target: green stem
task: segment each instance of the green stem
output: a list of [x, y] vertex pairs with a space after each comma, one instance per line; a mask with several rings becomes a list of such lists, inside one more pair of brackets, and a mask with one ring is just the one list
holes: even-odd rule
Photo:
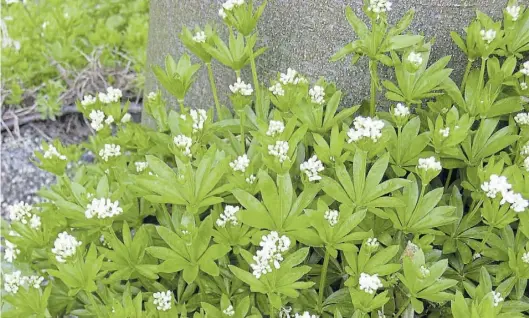
[[479, 248], [478, 253], [481, 253], [483, 250], [487, 242], [490, 237], [491, 233], [492, 235], [493, 226], [491, 226], [489, 225], [487, 233]]
[[269, 300], [269, 310], [270, 318], [275, 317], [274, 314], [274, 309], [271, 298], [272, 297], [268, 296]]
[[371, 60], [369, 61], [370, 81], [370, 115], [372, 118], [375, 114], [376, 92], [377, 65], [377, 61], [375, 60]]
[[178, 99], [178, 101], [180, 108], [180, 113], [184, 113], [184, 105], [183, 100]]
[[402, 315], [402, 314], [407, 308], [411, 301], [411, 300], [409, 297], [403, 306], [402, 305], [399, 311], [398, 312], [395, 317], [398, 317]]
[[486, 59], [484, 58], [481, 59], [480, 75], [477, 90], [478, 88], [478, 95], [476, 96], [480, 96], [483, 88], [484, 76], [486, 63]]
[[445, 191], [447, 191], [450, 184], [451, 179], [452, 177], [453, 169], [449, 169], [449, 170], [446, 181], [445, 182]]
[[244, 109], [239, 112], [240, 122], [240, 136], [241, 140], [242, 154], [246, 153], [245, 152], [245, 134], [244, 130], [245, 118], [245, 114]]
[[[249, 53], [250, 64], [251, 66], [252, 76], [256, 94], [256, 99], [258, 102], [260, 95], [260, 88], [258, 80], [256, 67], [254, 53], [252, 48]], [[248, 38], [251, 36], [248, 36], [247, 39], [248, 41]]]
[[218, 98], [217, 92], [216, 85], [213, 72], [211, 65], [211, 63], [206, 63], [209, 79], [212, 92], [215, 104], [218, 119], [221, 120], [223, 119], [222, 116], [220, 105]]
[[481, 199], [476, 205], [471, 212], [469, 217], [468, 220], [471, 220], [474, 215], [477, 211], [483, 202], [483, 199]]
[[240, 70], [235, 70], [236, 78], [240, 78]]
[[323, 314], [323, 305], [322, 307], [324, 292], [325, 286], [327, 273], [330, 257], [329, 251], [325, 250], [325, 253], [323, 265], [321, 272], [319, 288], [318, 307], [320, 309], [320, 313]]
[[460, 90], [463, 92], [465, 88], [466, 82], [468, 78], [469, 72], [470, 72], [473, 61], [474, 60], [468, 60], [467, 64], [463, 78], [461, 85], [461, 86]]

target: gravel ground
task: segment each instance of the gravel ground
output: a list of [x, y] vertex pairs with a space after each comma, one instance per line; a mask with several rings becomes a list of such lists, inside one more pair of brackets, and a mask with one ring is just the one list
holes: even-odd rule
[[41, 147], [41, 142], [52, 140], [58, 138], [65, 144], [79, 143], [87, 139], [90, 132], [88, 128], [78, 115], [69, 115], [55, 121], [40, 121], [22, 126], [16, 131], [2, 133], [2, 138], [0, 158], [1, 164], [1, 189], [0, 200], [2, 215], [6, 212], [6, 207], [20, 201], [24, 201], [30, 203], [38, 202], [37, 191], [41, 188], [49, 185], [55, 182], [55, 176], [50, 173], [41, 170], [31, 162], [34, 157], [33, 152]]

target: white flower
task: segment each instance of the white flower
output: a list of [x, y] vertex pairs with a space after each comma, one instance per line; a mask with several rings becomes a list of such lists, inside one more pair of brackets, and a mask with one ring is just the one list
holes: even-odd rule
[[297, 71], [291, 68], [289, 68], [288, 67], [286, 75], [285, 73], [280, 73], [280, 82], [285, 85], [290, 84], [296, 85], [299, 83], [306, 83], [306, 79], [300, 76], [299, 75]]
[[527, 142], [522, 148], [520, 151], [520, 155], [525, 156], [529, 155], [529, 142]]
[[524, 62], [520, 69], [520, 72], [525, 75], [528, 76], [529, 76], [529, 61], [525, 61], [527, 62]]
[[441, 129], [439, 130], [439, 134], [440, 134], [445, 138], [449, 137], [450, 133], [450, 129], [451, 128], [447, 127], [443, 129]]
[[147, 167], [148, 169], [148, 162], [135, 162], [136, 171], [139, 172], [137, 173], [144, 171]]
[[268, 88], [270, 89], [269, 90], [273, 95], [278, 96], [284, 96], [285, 91], [284, 90], [281, 84], [282, 83], [277, 83]]
[[193, 126], [192, 124], [193, 132], [201, 131], [204, 127], [204, 124], [207, 119], [207, 113], [204, 109], [200, 109], [196, 110], [197, 109], [191, 109], [190, 111], [190, 115], [193, 121]]
[[184, 135], [179, 135], [175, 137], [174, 137], [173, 141], [176, 146], [182, 151], [184, 155], [190, 157], [192, 156], [191, 152], [192, 140], [191, 138]]
[[526, 157], [524, 160], [524, 164], [523, 162], [524, 168], [527, 169], [525, 170], [529, 172], [529, 157]]
[[318, 159], [316, 155], [313, 155], [310, 159], [304, 162], [300, 165], [300, 170], [306, 174], [310, 182], [315, 181], [321, 180], [321, 175], [320, 177], [319, 172], [322, 172], [324, 169], [322, 162]]
[[408, 241], [405, 249], [403, 254], [407, 256], [411, 257], [416, 254], [415, 253], [419, 251], [420, 249], [417, 245], [410, 241]]
[[229, 223], [234, 226], [238, 225], [238, 220], [236, 216], [236, 213], [241, 209], [237, 206], [227, 205], [226, 206], [223, 213], [219, 215], [219, 217], [216, 221], [216, 225], [223, 228]]
[[110, 125], [114, 122], [114, 119], [112, 115], [110, 115], [106, 118], [105, 123], [105, 124]]
[[274, 137], [275, 136], [282, 133], [284, 131], [285, 127], [283, 123], [284, 122], [272, 120], [269, 123], [269, 127], [266, 133], [266, 135]]
[[365, 117], [359, 116], [354, 119], [354, 128], [350, 128], [347, 134], [349, 138], [347, 143], [352, 143], [364, 138], [368, 138], [375, 142], [382, 136], [382, 130], [384, 126], [384, 122], [380, 120], [374, 119], [370, 117]]
[[218, 14], [222, 19], [226, 19], [227, 18], [227, 14], [225, 13], [224, 8], [220, 8], [218, 12]]
[[95, 217], [101, 219], [113, 217], [119, 215], [123, 213], [123, 209], [119, 205], [119, 201], [112, 202], [110, 198], [99, 198], [101, 199], [94, 198], [87, 206], [85, 212], [85, 217], [89, 219]]
[[528, 85], [526, 82], [521, 82], [520, 85], [521, 90], [527, 90], [529, 86]]
[[21, 271], [16, 271], [11, 274], [4, 274], [4, 288], [7, 293], [17, 294], [15, 293], [17, 293], [20, 286], [24, 284], [24, 278], [21, 274]]
[[473, 261], [474, 260], [481, 258], [483, 256], [479, 253], [474, 253], [472, 257]]
[[261, 249], [257, 251], [253, 259], [255, 263], [250, 264], [254, 276], [259, 279], [263, 275], [272, 271], [272, 265], [278, 270], [280, 267], [280, 263], [283, 259], [282, 253], [288, 250], [291, 243], [290, 239], [284, 235], [280, 237], [278, 233], [273, 231], [268, 235], [263, 236], [260, 243]]
[[427, 170], [441, 171], [442, 167], [440, 162], [436, 160], [436, 158], [432, 156], [433, 157], [425, 158], [420, 158], [418, 161], [418, 168], [426, 171]]
[[204, 31], [200, 31], [196, 33], [192, 38], [193, 41], [199, 43], [205, 43], [206, 41], [206, 35]]
[[153, 304], [157, 306], [157, 310], [162, 311], [167, 311], [171, 309], [172, 305], [172, 295], [171, 291], [167, 290], [166, 292], [159, 292], [153, 293]]
[[504, 299], [501, 294], [501, 293], [494, 291], [493, 292], [493, 302], [494, 307], [496, 307], [498, 306], [500, 302], [504, 301]]
[[368, 11], [371, 11], [377, 14], [383, 13], [391, 10], [392, 2], [385, 0], [370, 0], [369, 6], [368, 7]]
[[107, 94], [100, 92], [98, 95], [99, 100], [103, 103], [106, 104], [118, 102], [121, 98], [122, 96], [122, 92], [120, 89], [116, 89], [112, 87], [108, 87], [107, 90]]
[[90, 95], [85, 95], [82, 100], [81, 103], [82, 106], [84, 107], [95, 104], [97, 100], [94, 96]]
[[306, 311], [301, 314], [297, 313], [295, 314], [294, 318], [319, 318], [319, 316], [318, 315], [314, 315], [307, 311]]
[[393, 110], [393, 112], [394, 116], [399, 117], [405, 117], [409, 115], [410, 115], [410, 110], [408, 107], [401, 103], [397, 103], [396, 107]]
[[521, 10], [520, 6], [514, 5], [506, 7], [506, 12], [511, 16], [512, 20], [513, 21], [517, 21], [518, 17], [519, 19], [520, 10]]
[[128, 123], [131, 119], [131, 114], [129, 113], [125, 113], [121, 119], [120, 122], [123, 123]]
[[29, 219], [32, 215], [31, 211], [33, 208], [33, 206], [28, 204], [24, 202], [19, 202], [15, 204], [8, 207], [9, 217], [10, 220], [14, 222], [20, 222], [23, 224], [27, 224]]
[[321, 104], [323, 104], [325, 95], [325, 92], [323, 87], [317, 85], [315, 86], [309, 90], [309, 95], [311, 98], [312, 103]]
[[229, 87], [233, 94], [239, 94], [245, 96], [250, 96], [253, 92], [253, 90], [251, 84], [245, 84], [238, 76], [237, 81], [237, 82], [232, 85], [229, 86]]
[[378, 318], [386, 318], [386, 317], [383, 311], [382, 310], [378, 310], [377, 312]]
[[423, 278], [425, 278], [429, 276], [430, 275], [430, 271], [426, 266], [422, 265], [421, 264], [420, 271], [420, 272]]
[[503, 194], [508, 192], [513, 186], [506, 180], [508, 179], [504, 176], [499, 176], [493, 173], [490, 177], [489, 181], [485, 181], [481, 186], [481, 189], [485, 192], [487, 197], [492, 198], [496, 198], [497, 193]]
[[67, 258], [74, 256], [76, 252], [78, 246], [82, 245], [82, 242], [77, 240], [74, 236], [71, 235], [66, 232], [61, 232], [58, 236], [54, 243], [54, 247], [51, 251], [56, 255], [56, 260], [61, 263], [65, 263]]
[[30, 228], [35, 229], [36, 229], [40, 228], [41, 224], [41, 219], [39, 215], [33, 214], [29, 222], [30, 226]]
[[104, 161], [108, 161], [110, 157], [117, 157], [121, 155], [120, 146], [115, 144], [105, 144], [103, 149], [100, 150], [99, 155]]
[[157, 93], [155, 92], [150, 92], [147, 96], [148, 101], [152, 101], [151, 102], [155, 100], [157, 97]]
[[516, 193], [512, 191], [508, 191], [503, 193], [502, 194], [503, 197], [500, 203], [501, 204], [509, 203], [511, 206], [510, 208], [515, 211], [519, 213], [524, 211], [529, 205], [529, 201], [524, 199], [520, 193]]
[[529, 252], [527, 252], [523, 254], [522, 257], [522, 261], [527, 264], [529, 264]]
[[519, 125], [529, 125], [529, 113], [518, 113], [514, 118], [515, 122]]
[[43, 155], [45, 159], [50, 159], [54, 157], [56, 157], [60, 159], [61, 160], [67, 160], [67, 158], [66, 156], [59, 153], [55, 146], [51, 145], [48, 145], [48, 148]]
[[234, 307], [231, 305], [230, 305], [222, 311], [224, 312], [223, 313], [228, 316], [232, 317], [235, 313]]
[[335, 226], [338, 222], [339, 218], [339, 212], [336, 210], [326, 210], [324, 214], [324, 219], [328, 221], [328, 222], [331, 227]]
[[281, 164], [282, 163], [288, 158], [289, 145], [288, 142], [284, 141], [276, 141], [275, 145], [268, 145], [268, 150], [269, 154], [277, 158]]
[[100, 110], [92, 110], [90, 114], [89, 113], [89, 118], [91, 121], [90, 126], [96, 131], [98, 131], [104, 128], [103, 122], [105, 117], [105, 114]]
[[423, 59], [421, 54], [416, 52], [412, 51], [408, 56], [407, 60], [412, 64], [416, 66], [418, 66], [422, 64], [423, 63]]
[[12, 263], [17, 257], [20, 253], [20, 249], [17, 248], [17, 245], [14, 244], [6, 240], [5, 241], [4, 260], [9, 263]]
[[255, 174], [254, 176], [253, 174], [251, 175], [244, 180], [249, 184], [253, 184], [256, 180]]
[[377, 291], [376, 290], [383, 287], [381, 280], [378, 278], [378, 274], [370, 275], [366, 273], [361, 273], [359, 280], [359, 285], [361, 290], [365, 291], [366, 293], [373, 294]]
[[239, 171], [244, 173], [248, 167], [250, 163], [250, 161], [247, 155], [245, 154], [240, 156], [239, 156], [233, 161], [229, 163], [230, 167], [235, 171]]
[[44, 280], [44, 277], [35, 275], [31, 275], [33, 276], [27, 276], [23, 277], [24, 285], [28, 285], [28, 287], [38, 289]]
[[481, 30], [480, 34], [482, 38], [482, 40], [490, 44], [495, 38], [496, 36], [496, 31], [492, 29], [488, 29], [490, 30]]
[[367, 246], [373, 249], [379, 247], [380, 243], [379, 243], [377, 238], [371, 237], [373, 238], [368, 238], [367, 242], [366, 243]]

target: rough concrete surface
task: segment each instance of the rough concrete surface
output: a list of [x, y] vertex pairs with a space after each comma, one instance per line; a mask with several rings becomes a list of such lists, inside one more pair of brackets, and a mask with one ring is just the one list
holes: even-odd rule
[[[314, 80], [321, 76], [335, 82], [345, 93], [347, 106], [350, 102], [357, 103], [369, 95], [369, 78], [367, 74], [367, 63], [365, 59], [352, 67], [348, 61], [332, 63], [328, 60], [339, 48], [355, 39], [354, 33], [345, 18], [344, 8], [349, 4], [360, 17], [365, 17], [361, 11], [362, 0], [347, 1], [341, 0], [270, 0], [258, 27], [259, 34], [264, 38], [258, 45], [268, 46], [269, 50], [257, 60], [260, 81], [268, 82], [279, 71], [284, 71], [290, 66]], [[464, 56], [452, 42], [449, 33], [452, 30], [463, 33], [463, 29], [475, 15], [475, 10], [478, 9], [495, 17], [500, 17], [507, 0], [393, 0], [393, 9], [389, 14], [390, 22], [396, 22], [409, 8], [415, 8], [416, 12], [415, 18], [409, 30], [415, 33], [422, 33], [428, 38], [436, 37], [433, 54], [434, 60], [446, 55], [453, 55], [450, 67], [455, 68], [453, 78], [459, 82], [466, 63]], [[159, 87], [149, 67], [154, 64], [163, 65], [164, 58], [168, 54], [179, 57], [185, 50], [177, 38], [183, 24], [189, 27], [204, 26], [208, 21], [220, 26], [221, 22], [218, 11], [223, 1], [191, 0], [151, 0], [151, 14], [149, 34], [146, 92]], [[194, 107], [211, 107], [213, 104], [205, 66], [199, 72], [198, 78], [185, 103]], [[214, 70], [220, 97], [225, 103], [229, 84], [233, 83], [235, 79], [233, 72], [214, 62]], [[243, 80], [251, 82], [251, 74], [243, 72]], [[388, 71], [382, 73], [382, 77], [388, 78]], [[173, 100], [171, 106], [176, 104]]]

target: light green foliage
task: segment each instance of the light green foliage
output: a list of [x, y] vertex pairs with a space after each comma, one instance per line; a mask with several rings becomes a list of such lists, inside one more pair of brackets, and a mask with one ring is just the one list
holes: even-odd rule
[[17, 1], [9, 4], [2, 1], [2, 23], [5, 27], [2, 31], [4, 39], [2, 43], [2, 106], [26, 107], [35, 104], [44, 117], [54, 117], [66, 103], [72, 103], [72, 94], [92, 94], [96, 92], [88, 91], [91, 81], [105, 83], [110, 86], [118, 84], [120, 79], [113, 77], [128, 68], [128, 75], [137, 74], [133, 87], [128, 87], [137, 94], [143, 85], [142, 73], [145, 62], [145, 54], [148, 24], [148, 0], [115, 1], [53, 0], [51, 1]]
[[[272, 79], [270, 89], [258, 81], [254, 58], [266, 49], [253, 50], [259, 38], [252, 30], [264, 7], [230, 0], [223, 8], [230, 31], [228, 44], [207, 24], [205, 31], [184, 29], [180, 36], [186, 47], [206, 65], [211, 76], [211, 62], [225, 64], [240, 78], [242, 67], [251, 66], [253, 85], [245, 78], [218, 91], [231, 97], [231, 111], [224, 104], [208, 111], [183, 105], [200, 64], [193, 64], [188, 56], [167, 59], [166, 70], [153, 69], [165, 89], [181, 101], [180, 110], [169, 110], [160, 90], [147, 95], [145, 108], [158, 127], [146, 127], [129, 121], [126, 105], [96, 97], [92, 103], [78, 103], [78, 107], [97, 132], [83, 145], [66, 147], [57, 142], [47, 143], [36, 153], [38, 166], [59, 176], [56, 184], [39, 192], [44, 201], [34, 206], [17, 205], [9, 209], [11, 224], [4, 223], [5, 249], [3, 275], [2, 315], [9, 317], [51, 317], [69, 315], [84, 317], [252, 317], [355, 317], [419, 317], [494, 318], [526, 317], [529, 313], [529, 143], [528, 91], [522, 91], [520, 84], [527, 79], [521, 57], [524, 47], [505, 28], [523, 29], [529, 18], [529, 11], [522, 7], [516, 23], [509, 14], [495, 23], [480, 13], [467, 30], [472, 48], [465, 51], [470, 59], [483, 57], [486, 61], [476, 71], [470, 62], [466, 82], [459, 87], [450, 78], [447, 56], [432, 64], [428, 60], [432, 47], [419, 36], [401, 34], [411, 20], [411, 12], [393, 29], [386, 29], [386, 12], [377, 14], [364, 8], [374, 27], [370, 29], [349, 10], [345, 13], [360, 37], [352, 52], [347, 47], [338, 55], [359, 54], [390, 67], [397, 75], [396, 82], [383, 81], [388, 101], [402, 102], [366, 118], [362, 106], [341, 107], [342, 92], [322, 77], [313, 83], [292, 69]], [[497, 37], [487, 44], [473, 25], [495, 28]], [[79, 156], [90, 150], [95, 156], [94, 162], [76, 167]], [[72, 178], [64, 172], [69, 164], [75, 165]], [[216, 83], [211, 81], [212, 94], [216, 95]], [[43, 283], [30, 275], [42, 275]]]

